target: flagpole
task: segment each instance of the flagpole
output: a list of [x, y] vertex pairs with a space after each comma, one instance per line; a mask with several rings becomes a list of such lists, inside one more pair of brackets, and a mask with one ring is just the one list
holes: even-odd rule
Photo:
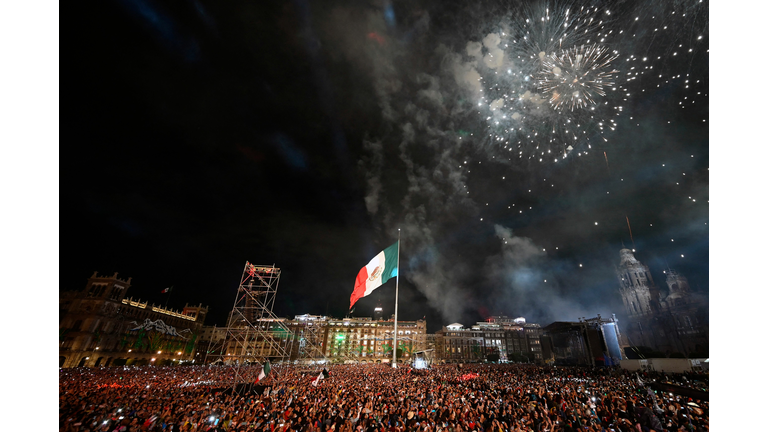
[[395, 368], [397, 367], [397, 359], [396, 355], [397, 345], [397, 322], [398, 306], [399, 284], [399, 263], [400, 241], [400, 230], [398, 227], [398, 241], [397, 264], [396, 287], [396, 291], [394, 323], [393, 344], [393, 358], [392, 367]]

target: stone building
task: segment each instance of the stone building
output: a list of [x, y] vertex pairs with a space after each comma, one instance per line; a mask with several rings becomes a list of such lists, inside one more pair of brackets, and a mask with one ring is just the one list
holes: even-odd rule
[[436, 334], [427, 334], [426, 337], [426, 343], [425, 350], [430, 350], [434, 351], [436, 348]]
[[439, 361], [446, 363], [456, 363], [479, 362], [485, 360], [485, 346], [483, 332], [479, 329], [465, 328], [461, 323], [453, 323], [436, 332], [436, 356]]
[[691, 292], [687, 279], [672, 268], [664, 270], [666, 287], [660, 288], [655, 284], [648, 267], [637, 260], [631, 250], [625, 248], [620, 250], [620, 262], [616, 269], [616, 273], [619, 280], [619, 289], [627, 314], [628, 321], [624, 329], [629, 344], [633, 346], [644, 346], [666, 354], [678, 353], [687, 356], [691, 354], [702, 354], [708, 352], [708, 308], [703, 298]]
[[470, 328], [465, 328], [461, 323], [455, 323], [444, 327], [436, 333], [435, 343], [436, 357], [440, 362], [451, 363], [480, 362], [488, 360], [505, 362], [512, 361], [541, 362], [542, 358], [540, 341], [541, 329], [540, 325], [526, 322], [522, 317], [512, 319], [504, 316], [490, 317], [486, 322], [478, 322]]
[[498, 324], [505, 330], [505, 340], [507, 360], [514, 361], [523, 361], [540, 363], [543, 359], [542, 354], [540, 338], [542, 334], [542, 329], [540, 325], [536, 323], [528, 323], [524, 317], [511, 318], [506, 316], [492, 316], [486, 322]]
[[226, 346], [227, 327], [215, 326], [203, 326], [199, 335], [195, 356], [196, 364], [201, 362], [205, 364], [211, 362], [222, 355]]
[[[394, 320], [375, 320], [369, 317], [339, 318], [305, 314], [293, 318], [259, 319], [252, 323], [254, 329], [249, 336], [232, 341], [232, 331], [226, 327], [220, 328], [215, 335], [213, 326], [203, 330], [204, 338], [198, 346], [198, 357], [202, 356], [206, 363], [238, 361], [261, 361], [269, 357], [274, 361], [285, 360], [303, 362], [323, 360], [342, 363], [346, 362], [383, 363], [391, 362], [394, 325]], [[399, 350], [398, 362], [410, 363], [414, 353], [427, 350], [426, 320], [398, 321], [397, 345]]]
[[88, 367], [138, 364], [167, 364], [193, 361], [198, 338], [208, 311], [207, 307], [185, 305], [181, 312], [125, 297], [131, 285], [131, 278], [121, 279], [115, 274], [111, 276], [101, 276], [94, 272], [82, 290], [61, 292], [59, 302], [60, 331], [59, 362], [60, 367]]
[[[391, 362], [392, 357], [394, 326], [394, 319], [386, 320], [374, 320], [368, 317], [356, 318], [328, 319], [323, 346], [326, 357], [331, 360], [342, 361], [348, 361], [352, 360], [366, 362]], [[398, 362], [409, 363], [414, 353], [425, 350], [427, 345], [426, 320], [422, 319], [414, 321], [397, 321], [397, 348], [402, 352], [398, 357]]]
[[222, 361], [228, 364], [241, 362], [248, 363], [258, 362], [268, 359], [293, 359], [297, 357], [298, 344], [300, 331], [290, 325], [294, 323], [291, 319], [279, 317], [275, 318], [264, 318], [256, 319], [247, 325], [243, 325], [242, 321], [234, 322], [226, 331], [225, 339], [222, 344], [221, 354], [217, 356], [215, 350], [209, 354], [208, 358]]

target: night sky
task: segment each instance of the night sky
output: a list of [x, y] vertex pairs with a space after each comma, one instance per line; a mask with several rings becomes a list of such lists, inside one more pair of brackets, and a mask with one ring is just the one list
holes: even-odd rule
[[[274, 313], [287, 317], [307, 313], [345, 317], [357, 271], [401, 234], [399, 319], [427, 318], [430, 333], [454, 321], [468, 325], [492, 315], [522, 316], [539, 323], [624, 313], [614, 270], [622, 247], [636, 249], [636, 257], [649, 266], [656, 284], [665, 288], [663, 271], [671, 267], [686, 276], [694, 293], [708, 302], [710, 273], [709, 176], [709, 5], [698, 1], [595, 1], [586, 10], [567, 2], [540, 3], [415, 1], [206, 1], [111, 0], [68, 5], [63, 84], [61, 181], [60, 190], [60, 290], [81, 290], [92, 272], [133, 278], [129, 296], [178, 309], [186, 303], [211, 307], [207, 325], [224, 325], [246, 261], [282, 268]], [[538, 51], [548, 55], [579, 46], [602, 46], [615, 55], [605, 69], [613, 80], [591, 106], [554, 110], [535, 83], [544, 76]], [[394, 279], [357, 303], [353, 316], [370, 316], [379, 301], [387, 315], [394, 313]], [[556, 48], [548, 36], [566, 33]], [[174, 286], [169, 298], [160, 290]]]

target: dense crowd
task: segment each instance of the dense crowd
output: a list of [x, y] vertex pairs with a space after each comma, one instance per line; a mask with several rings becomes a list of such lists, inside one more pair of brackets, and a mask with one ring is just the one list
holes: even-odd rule
[[319, 370], [275, 365], [268, 376], [257, 384], [235, 387], [224, 382], [254, 382], [261, 368], [257, 366], [235, 368], [227, 366], [73, 368], [60, 370], [59, 393], [60, 432], [98, 431], [108, 432], [159, 431], [248, 431], [289, 432], [426, 431], [433, 432], [481, 431], [506, 432], [703, 431], [708, 430], [709, 417], [708, 402], [670, 393], [650, 390], [649, 383], [664, 382], [707, 391], [707, 379], [693, 381], [689, 375], [649, 372], [637, 373], [615, 368], [544, 367], [529, 365], [446, 365], [417, 370], [406, 367], [394, 369], [386, 365], [336, 365], [327, 367], [328, 377], [318, 381]]

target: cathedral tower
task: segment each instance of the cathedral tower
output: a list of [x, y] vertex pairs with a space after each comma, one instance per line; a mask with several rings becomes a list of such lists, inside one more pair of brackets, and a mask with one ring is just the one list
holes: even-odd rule
[[634, 257], [632, 250], [624, 248], [620, 250], [620, 263], [616, 270], [619, 281], [619, 288], [629, 321], [626, 333], [631, 345], [655, 346], [655, 338], [651, 326], [655, 314], [658, 310], [659, 291], [654, 282], [648, 267]]
[[655, 285], [648, 267], [637, 260], [630, 249], [625, 248], [620, 251], [621, 260], [619, 265], [616, 270], [620, 285], [620, 292], [629, 318], [632, 319], [651, 316], [657, 309], [658, 289]]
[[624, 332], [630, 345], [650, 347], [654, 350], [665, 354], [678, 353], [684, 354], [708, 352], [708, 309], [691, 291], [686, 277], [671, 269], [665, 270], [664, 288], [656, 287], [648, 267], [637, 260], [630, 249], [622, 248], [620, 252], [620, 263], [616, 268], [620, 291], [627, 315], [628, 322]]
[[672, 269], [668, 269], [665, 271], [666, 277], [666, 282], [669, 292], [665, 299], [669, 307], [679, 306], [688, 302], [688, 297], [690, 293], [690, 288], [687, 279], [676, 271]]

